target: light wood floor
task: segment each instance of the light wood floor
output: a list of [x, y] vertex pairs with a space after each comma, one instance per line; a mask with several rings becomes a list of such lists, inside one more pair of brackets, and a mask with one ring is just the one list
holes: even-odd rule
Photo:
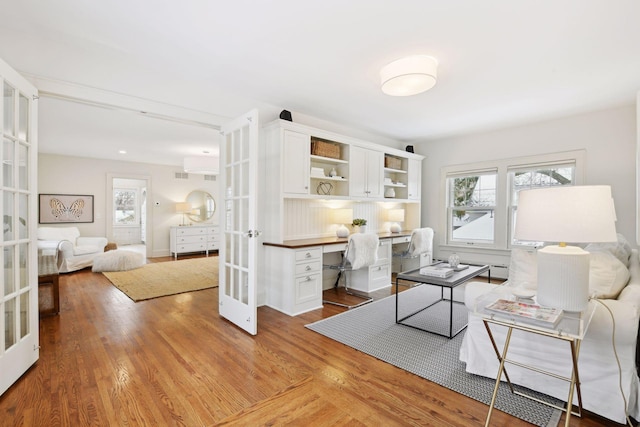
[[[246, 334], [217, 315], [218, 289], [211, 289], [135, 303], [118, 290], [101, 274], [85, 270], [60, 276], [61, 314], [40, 320], [40, 360], [0, 398], [0, 426], [151, 426], [272, 425], [319, 426], [347, 425], [376, 426], [483, 426], [488, 406], [470, 399], [306, 329], [304, 325], [343, 311], [334, 305], [293, 318], [266, 307], [259, 309], [259, 334], [254, 337]], [[572, 417], [571, 426], [619, 425], [588, 414], [582, 419]], [[528, 424], [497, 411], [492, 420], [495, 426], [523, 426]], [[165, 258], [151, 261], [170, 261]]]

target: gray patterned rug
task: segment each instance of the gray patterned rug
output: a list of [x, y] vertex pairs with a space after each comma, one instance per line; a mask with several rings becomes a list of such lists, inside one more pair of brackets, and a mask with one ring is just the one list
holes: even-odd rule
[[[495, 380], [467, 373], [463, 362], [457, 359], [464, 332], [451, 339], [395, 323], [395, 295], [305, 326], [309, 329], [426, 379], [488, 405], [491, 401]], [[557, 425], [562, 412], [512, 393], [504, 382], [499, 391], [496, 406], [499, 410], [538, 426]], [[436, 301], [441, 294], [438, 287], [422, 285], [400, 293], [399, 310], [401, 318], [425, 306], [425, 301]], [[411, 324], [433, 330], [448, 331], [448, 303], [439, 303], [410, 319]], [[467, 312], [463, 305], [454, 304], [454, 325], [466, 324]], [[557, 405], [562, 403], [553, 398], [525, 389], [528, 393]], [[457, 301], [461, 296], [454, 295]], [[464, 291], [459, 287], [458, 292]]]

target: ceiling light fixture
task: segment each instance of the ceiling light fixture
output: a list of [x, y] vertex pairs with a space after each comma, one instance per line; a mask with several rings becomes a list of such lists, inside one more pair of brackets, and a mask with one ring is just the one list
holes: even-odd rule
[[184, 157], [184, 171], [188, 173], [211, 175], [217, 175], [219, 172], [219, 158], [216, 156], [193, 156], [189, 157]]
[[392, 62], [381, 69], [380, 73], [382, 90], [385, 94], [393, 96], [409, 96], [421, 93], [430, 89], [436, 84], [437, 78], [437, 70], [438, 62], [435, 58], [425, 55], [413, 55]]

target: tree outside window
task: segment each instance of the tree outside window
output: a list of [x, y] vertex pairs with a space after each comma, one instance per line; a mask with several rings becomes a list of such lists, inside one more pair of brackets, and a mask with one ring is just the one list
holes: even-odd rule
[[494, 237], [495, 218], [494, 214], [496, 203], [496, 191], [497, 173], [488, 173], [454, 177], [448, 178], [449, 198], [449, 233], [451, 241], [464, 242], [493, 243]]
[[134, 225], [139, 223], [137, 209], [137, 205], [138, 193], [137, 189], [114, 189], [114, 225]]

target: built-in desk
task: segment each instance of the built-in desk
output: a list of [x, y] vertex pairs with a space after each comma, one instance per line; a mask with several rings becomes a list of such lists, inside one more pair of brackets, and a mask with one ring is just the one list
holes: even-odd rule
[[[293, 316], [322, 307], [322, 290], [331, 288], [334, 284], [337, 272], [333, 270], [323, 270], [323, 264], [340, 264], [341, 254], [345, 249], [349, 238], [324, 237], [310, 239], [288, 240], [281, 243], [264, 242], [267, 295], [267, 305], [284, 313]], [[392, 244], [405, 244], [410, 241], [411, 230], [398, 233], [379, 233], [380, 244], [378, 252], [378, 262], [371, 266], [350, 273], [349, 288], [368, 293], [391, 285]]]

